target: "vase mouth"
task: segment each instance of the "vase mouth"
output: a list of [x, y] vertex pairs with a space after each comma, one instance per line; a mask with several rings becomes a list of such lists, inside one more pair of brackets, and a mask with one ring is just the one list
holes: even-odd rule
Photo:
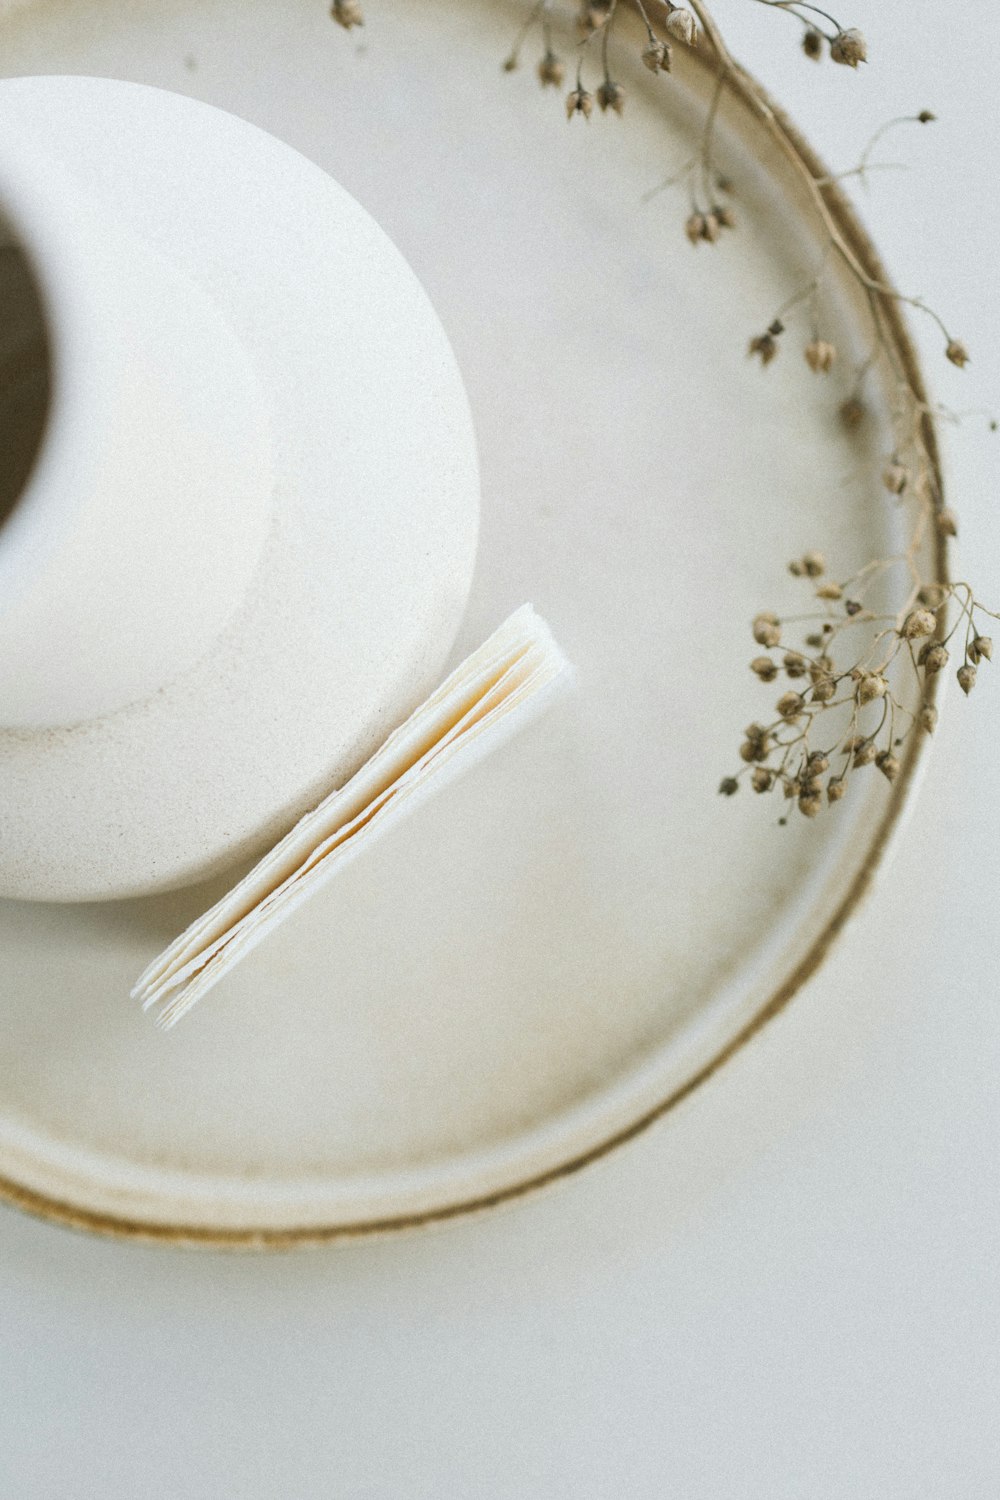
[[1, 292], [16, 314], [15, 349], [0, 348], [0, 438], [0, 618], [43, 581], [47, 563], [76, 526], [84, 506], [97, 452], [108, 427], [115, 395], [115, 300], [112, 288], [103, 286], [85, 246], [90, 230], [77, 197], [54, 164], [40, 158], [36, 147], [21, 152], [21, 142], [13, 141], [0, 158], [0, 256], [8, 265]]
[[33, 268], [14, 231], [0, 211], [0, 546], [5, 522], [13, 515], [24, 494], [47, 431], [51, 397], [51, 356], [49, 327]]

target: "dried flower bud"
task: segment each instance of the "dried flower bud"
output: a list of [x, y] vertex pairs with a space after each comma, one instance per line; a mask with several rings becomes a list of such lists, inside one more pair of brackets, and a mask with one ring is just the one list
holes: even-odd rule
[[772, 789], [774, 778], [774, 773], [765, 767], [757, 766], [752, 775], [751, 780], [754, 791], [758, 793], [766, 793]]
[[845, 427], [850, 431], [857, 430], [864, 420], [867, 413], [867, 409], [859, 397], [851, 397], [844, 401], [839, 408], [840, 419]]
[[946, 349], [946, 356], [950, 362], [960, 368], [964, 368], [969, 361], [969, 355], [967, 349], [961, 341], [953, 339], [948, 342]]
[[834, 664], [832, 658], [823, 653], [812, 662], [809, 669], [811, 678], [815, 681], [833, 672]]
[[503, 63], [503, 71], [509, 73], [516, 71], [519, 65], [519, 59], [517, 53], [511, 53], [505, 59]]
[[751, 669], [759, 679], [765, 682], [773, 681], [777, 677], [779, 670], [778, 666], [770, 657], [761, 656], [754, 659], [750, 664]]
[[848, 616], [852, 618], [856, 617], [862, 612], [863, 606], [860, 601], [852, 599], [845, 600], [845, 611]]
[[796, 783], [788, 777], [783, 782], [783, 794], [786, 800], [790, 800], [798, 794], [798, 788]]
[[801, 564], [803, 570], [808, 577], [815, 578], [822, 576], [825, 570], [825, 560], [822, 553], [814, 550], [808, 552], [803, 556]]
[[685, 231], [689, 240], [693, 244], [699, 243], [704, 237], [704, 215], [699, 212], [694, 212], [688, 218], [685, 224]]
[[762, 612], [755, 617], [752, 627], [753, 637], [757, 643], [769, 648], [777, 647], [780, 643], [780, 622], [777, 616], [770, 612]]
[[551, 50], [547, 50], [538, 64], [537, 71], [538, 78], [543, 86], [549, 86], [560, 87], [564, 80], [565, 70], [562, 61]]
[[805, 346], [804, 357], [810, 369], [815, 373], [827, 373], [835, 362], [837, 353], [835, 345], [826, 340], [814, 338]]
[[872, 764], [876, 759], [878, 753], [874, 744], [866, 739], [856, 750], [853, 759], [854, 768], [860, 768]]
[[582, 36], [586, 37], [592, 34], [603, 26], [610, 16], [610, 5], [604, 0], [583, 0], [577, 18], [577, 26]]
[[817, 790], [810, 789], [801, 793], [798, 799], [798, 806], [801, 813], [810, 818], [815, 817], [820, 811], [822, 807], [822, 794]]
[[937, 584], [929, 584], [921, 587], [918, 594], [918, 600], [921, 605], [933, 610], [939, 609], [946, 597], [944, 588]]
[[816, 597], [823, 600], [830, 601], [836, 601], [841, 599], [843, 594], [843, 590], [841, 586], [833, 581], [828, 581], [820, 586], [816, 591]]
[[740, 755], [743, 760], [749, 763], [766, 761], [771, 752], [772, 744], [770, 737], [765, 729], [760, 724], [751, 724], [745, 731], [746, 737], [740, 747]]
[[936, 513], [936, 526], [940, 535], [953, 538], [957, 536], [958, 532], [957, 516], [950, 508], [944, 508]]
[[933, 675], [942, 670], [946, 666], [949, 659], [949, 653], [946, 647], [939, 643], [928, 642], [922, 649], [918, 657], [918, 664], [923, 666], [926, 675]]
[[721, 795], [729, 797], [735, 795], [739, 789], [739, 784], [736, 778], [732, 777], [726, 777], [720, 782], [719, 791]]
[[878, 768], [890, 783], [896, 780], [901, 769], [901, 765], [897, 757], [886, 749], [877, 755], [876, 762]]
[[856, 694], [858, 701], [862, 705], [884, 697], [888, 690], [888, 682], [881, 674], [865, 672], [857, 683]]
[[787, 652], [783, 659], [783, 664], [789, 678], [796, 679], [805, 676], [808, 669], [808, 664], [805, 658], [797, 652]]
[[781, 696], [776, 705], [776, 710], [781, 717], [790, 720], [797, 719], [805, 705], [805, 701], [799, 693], [790, 690]]
[[885, 469], [882, 476], [884, 486], [891, 494], [902, 495], [906, 489], [909, 481], [909, 474], [906, 468], [894, 459]]
[[922, 124], [930, 123], [936, 121], [936, 115], [929, 110], [920, 110], [920, 112], [917, 117], [917, 121]]
[[789, 572], [796, 577], [800, 577], [804, 575], [805, 571], [804, 561], [800, 560], [793, 560], [788, 565]]
[[822, 675], [813, 678], [812, 696], [815, 701], [823, 703], [830, 701], [836, 695], [836, 681], [831, 675]]
[[856, 28], [849, 28], [839, 32], [830, 45], [830, 56], [834, 62], [855, 68], [861, 63], [867, 60], [867, 50], [864, 35]]
[[901, 634], [904, 639], [912, 640], [933, 635], [938, 625], [934, 613], [924, 607], [911, 612], [906, 618], [902, 627]]
[[603, 113], [610, 109], [620, 117], [623, 113], [625, 98], [624, 91], [618, 83], [606, 78], [599, 87], [597, 95], [598, 104]]
[[806, 636], [806, 644], [814, 649], [820, 648], [824, 643], [822, 635], [815, 633]]
[[967, 663], [958, 669], [957, 674], [957, 680], [964, 694], [967, 695], [971, 692], [976, 683], [977, 673], [975, 667]]
[[711, 243], [717, 243], [721, 232], [721, 226], [717, 216], [712, 210], [702, 215], [702, 238]]
[[842, 799], [846, 792], [846, 784], [842, 778], [836, 778], [829, 781], [827, 788], [827, 796], [829, 803], [833, 804]]
[[810, 753], [806, 766], [806, 772], [809, 778], [820, 777], [829, 770], [830, 763], [828, 757], [823, 753], [819, 751]]
[[926, 733], [933, 733], [937, 725], [938, 719], [938, 711], [935, 705], [929, 704], [925, 704], [921, 709], [918, 718], [919, 725]]
[[682, 7], [675, 7], [671, 11], [665, 23], [668, 33], [676, 40], [690, 46], [695, 43], [697, 34], [695, 18], [692, 12]]
[[568, 119], [572, 119], [575, 114], [580, 114], [586, 119], [590, 118], [593, 108], [593, 96], [579, 85], [566, 97], [566, 110]]
[[749, 343], [749, 354], [760, 358], [762, 366], [767, 366], [776, 356], [778, 352], [777, 336], [768, 331], [755, 337]]
[[331, 18], [346, 30], [365, 24], [361, 7], [357, 0], [333, 0], [331, 11]]
[[643, 63], [652, 73], [669, 72], [671, 68], [671, 50], [668, 44], [653, 37], [641, 54]]
[[988, 661], [992, 660], [993, 645], [992, 638], [984, 636], [975, 636], [969, 647], [968, 654], [970, 659], [975, 665], [984, 660]]
[[729, 229], [735, 229], [737, 221], [736, 215], [733, 209], [727, 205], [714, 205], [712, 211], [722, 228]]
[[805, 31], [802, 40], [802, 48], [806, 56], [814, 60], [820, 60], [822, 56], [824, 39], [822, 33], [811, 27]]

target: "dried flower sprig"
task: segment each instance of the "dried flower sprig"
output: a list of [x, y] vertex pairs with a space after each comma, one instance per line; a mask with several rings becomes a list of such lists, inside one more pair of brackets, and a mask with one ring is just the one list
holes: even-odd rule
[[[936, 117], [928, 110], [888, 122], [872, 138], [855, 167], [832, 178], [810, 167], [758, 84], [736, 64], [703, 0], [626, 0], [642, 23], [641, 63], [653, 74], [670, 73], [676, 46], [697, 48], [716, 76], [697, 154], [645, 197], [686, 182], [691, 203], [683, 228], [692, 245], [715, 244], [737, 224], [730, 183], [714, 164], [717, 115], [726, 87], [755, 115], [804, 186], [825, 240], [821, 262], [808, 283], [789, 297], [764, 330], [748, 337], [747, 351], [766, 369], [793, 338], [790, 325], [806, 318], [802, 355], [811, 373], [826, 377], [838, 362], [838, 350], [819, 319], [820, 292], [834, 262], [858, 284], [870, 312], [872, 347], [854, 374], [853, 391], [836, 407], [846, 432], [858, 432], [868, 417], [865, 382], [876, 367], [889, 371], [893, 388], [893, 448], [884, 458], [882, 487], [909, 515], [909, 540], [899, 555], [872, 561], [848, 578], [832, 578], [819, 550], [791, 561], [788, 571], [811, 590], [812, 607], [804, 613], [760, 612], [751, 624], [758, 651], [749, 664], [753, 674], [763, 685], [788, 680], [765, 721], [750, 723], [739, 747], [740, 769], [721, 780], [720, 793], [732, 797], [746, 781], [757, 794], [778, 793], [808, 818], [843, 799], [852, 779], [871, 765], [892, 783], [902, 771], [901, 752], [914, 734], [932, 733], [937, 723], [936, 688], [941, 673], [950, 665], [965, 696], [974, 690], [982, 664], [992, 662], [993, 644], [985, 622], [1000, 617], [982, 604], [966, 581], [940, 583], [924, 576], [920, 559], [932, 536], [944, 540], [957, 534], [955, 513], [944, 504], [938, 473], [932, 411], [894, 336], [896, 308], [907, 307], [930, 319], [940, 331], [945, 359], [960, 370], [969, 363], [969, 351], [928, 303], [900, 292], [867, 266], [845, 234], [830, 198], [842, 179], [876, 170], [871, 154], [888, 130], [906, 123], [930, 124]], [[626, 93], [612, 71], [612, 41], [624, 0], [577, 0], [575, 84], [564, 100], [568, 118], [624, 113]], [[804, 55], [855, 69], [869, 57], [864, 34], [806, 0], [754, 0], [800, 21]], [[535, 69], [541, 86], [561, 88], [568, 70], [553, 41], [553, 0], [535, 0], [503, 68], [514, 71], [529, 37], [538, 30], [542, 45]], [[903, 607], [890, 614], [878, 594], [896, 569], [908, 582]], [[333, 17], [347, 30], [363, 20], [357, 0], [334, 0]], [[595, 84], [584, 78], [596, 46], [601, 70]]]

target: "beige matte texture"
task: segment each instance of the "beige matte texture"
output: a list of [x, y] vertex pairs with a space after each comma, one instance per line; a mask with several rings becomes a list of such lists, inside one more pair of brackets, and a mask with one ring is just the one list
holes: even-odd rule
[[[859, 782], [835, 815], [778, 828], [761, 799], [715, 797], [744, 723], [764, 712], [773, 695], [748, 673], [751, 616], [788, 598], [787, 560], [820, 545], [843, 572], [897, 547], [896, 511], [879, 489], [888, 400], [873, 386], [870, 426], [852, 438], [829, 415], [867, 341], [866, 310], [834, 279], [822, 312], [844, 362], [824, 384], [793, 353], [764, 372], [748, 363], [744, 344], [815, 264], [818, 249], [797, 190], [747, 114], [724, 99], [719, 159], [739, 186], [739, 236], [695, 251], [683, 237], [684, 203], [668, 193], [643, 206], [641, 196], [691, 155], [711, 84], [679, 56], [670, 80], [625, 72], [629, 118], [571, 125], [529, 72], [500, 73], [521, 10], [469, 0], [393, 0], [388, 28], [367, 27], [361, 55], [312, 0], [162, 0], [134, 11], [93, 0], [82, 36], [69, 0], [46, 0], [7, 21], [8, 64], [124, 73], [207, 97], [268, 127], [314, 157], [381, 221], [419, 274], [454, 343], [475, 417], [483, 477], [483, 521], [473, 590], [451, 661], [460, 662], [521, 599], [534, 599], [578, 673], [578, 690], [396, 827], [239, 964], [183, 1025], [163, 1037], [126, 997], [137, 973], [234, 883], [228, 874], [203, 889], [96, 907], [0, 904], [7, 1066], [0, 1078], [0, 1165], [20, 1194], [100, 1227], [179, 1238], [282, 1244], [456, 1211], [585, 1160], [688, 1088], [797, 986], [854, 906], [900, 808], [900, 785]], [[424, 109], [412, 110], [412, 77], [420, 76]]]
[[[18, 581], [24, 570], [16, 532], [36, 514], [60, 528], [54, 566], [31, 575], [25, 603], [45, 621], [32, 636], [18, 614], [0, 646], [24, 693], [60, 699], [60, 681], [90, 683], [94, 652], [119, 687], [147, 646], [158, 672], [130, 704], [96, 718], [70, 712], [53, 728], [54, 703], [44, 702], [46, 728], [0, 727], [0, 893], [14, 897], [70, 901], [122, 897], [189, 884], [261, 852], [336, 780], [345, 780], [438, 681], [465, 607], [475, 558], [480, 486], [467, 395], [442, 326], [419, 283], [387, 236], [344, 190], [300, 154], [242, 120], [177, 95], [102, 79], [25, 79], [0, 83], [0, 177], [19, 172], [18, 225], [28, 242], [37, 221], [43, 288], [51, 286], [56, 375], [53, 416], [30, 492], [0, 536], [0, 572], [12, 548]], [[155, 395], [176, 385], [204, 428], [192, 434]], [[191, 339], [243, 361], [235, 374], [218, 358], [196, 363]], [[184, 588], [208, 614], [189, 638]], [[122, 329], [115, 291], [137, 309]], [[59, 661], [59, 675], [36, 660], [43, 644]], [[95, 405], [114, 414], [109, 430], [91, 420]], [[228, 608], [213, 607], [214, 579]], [[229, 573], [228, 533], [238, 540]], [[51, 483], [53, 466], [72, 481]], [[197, 460], [201, 485], [188, 481]]]

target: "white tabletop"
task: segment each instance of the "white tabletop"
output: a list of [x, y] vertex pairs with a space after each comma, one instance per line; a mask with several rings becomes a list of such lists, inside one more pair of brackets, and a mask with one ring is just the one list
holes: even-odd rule
[[[997, 1142], [1000, 1119], [996, 893], [1000, 864], [1000, 668], [984, 669], [971, 702], [949, 691], [928, 774], [892, 867], [825, 967], [789, 1009], [691, 1100], [641, 1139], [556, 1189], [487, 1216], [419, 1235], [284, 1257], [223, 1257], [99, 1242], [0, 1210], [0, 1495], [29, 1500], [108, 1499], [447, 1500], [451, 1497], [808, 1500], [994, 1499], [1000, 1491]], [[1000, 313], [994, 273], [1000, 224], [993, 179], [1000, 15], [975, 0], [860, 0], [842, 19], [868, 33], [872, 62], [856, 77], [797, 55], [794, 23], [741, 0], [717, 0], [732, 41], [836, 166], [850, 166], [882, 119], [932, 107], [940, 123], [889, 139], [882, 159], [910, 161], [910, 173], [880, 173], [862, 204], [898, 281], [937, 304], [973, 353], [964, 378], [944, 365], [935, 335], [921, 339], [939, 396], [953, 405], [1000, 404]], [[1000, 599], [999, 445], [979, 421], [950, 441], [951, 497], [963, 520], [958, 572], [972, 574], [988, 601]]]

